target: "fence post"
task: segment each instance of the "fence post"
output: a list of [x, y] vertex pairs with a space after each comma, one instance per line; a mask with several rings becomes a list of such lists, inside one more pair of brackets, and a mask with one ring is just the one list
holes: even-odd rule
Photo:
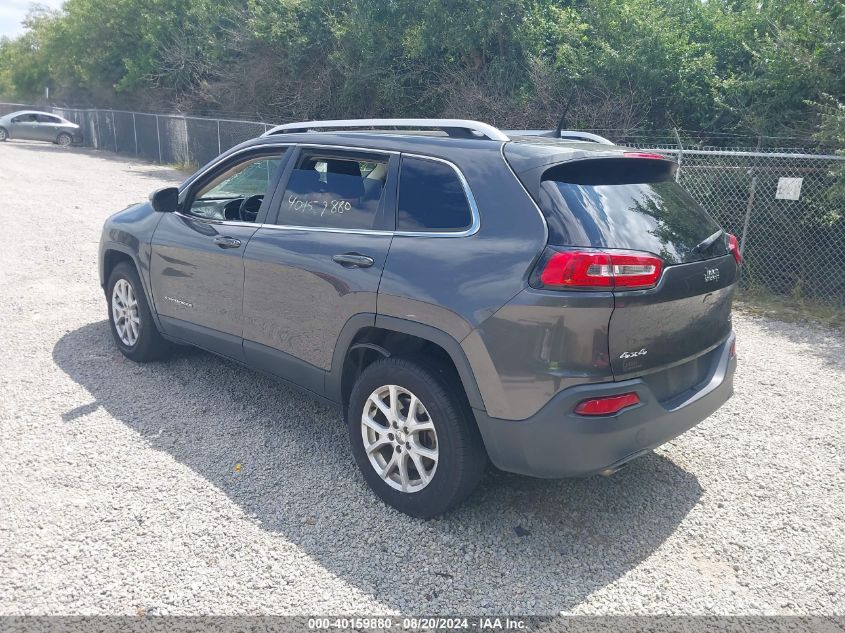
[[114, 116], [114, 111], [115, 110], [111, 109], [111, 116], [113, 132], [114, 145], [115, 149], [115, 153], [118, 153], [118, 149], [116, 129], [116, 124]]
[[162, 159], [161, 142], [159, 124], [159, 117], [156, 113], [155, 118], [156, 116], [157, 139], [158, 143], [159, 163], [160, 165], [162, 163]]
[[[746, 209], [739, 249], [740, 255], [744, 255], [747, 236], [756, 192], [757, 180], [755, 169], [758, 159], [756, 155], [752, 161], [752, 165], [749, 171], [752, 176]], [[762, 136], [758, 136], [757, 151], [759, 154], [762, 144]]]
[[678, 150], [677, 163], [678, 165], [675, 177], [676, 182], [678, 182], [680, 178], [683, 155], [683, 146], [677, 128], [674, 128], [674, 132], [676, 140], [678, 146]]
[[134, 139], [135, 153], [136, 157], [139, 155], [138, 148], [137, 132], [136, 121], [136, 114], [133, 110], [132, 114], [133, 124], [133, 133]]
[[187, 117], [183, 116], [183, 119], [185, 127], [185, 142], [186, 146], [185, 157], [185, 163], [190, 165], [190, 154], [189, 145], [188, 132]]
[[218, 119], [216, 121], [217, 125], [217, 129], [218, 151], [218, 155], [222, 154], [221, 144], [220, 125], [220, 120]]

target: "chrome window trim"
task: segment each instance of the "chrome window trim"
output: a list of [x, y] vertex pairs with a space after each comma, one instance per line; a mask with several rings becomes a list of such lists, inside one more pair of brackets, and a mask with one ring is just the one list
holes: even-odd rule
[[[296, 147], [305, 148], [332, 149], [369, 153], [397, 155], [444, 163], [452, 168], [461, 183], [471, 211], [472, 223], [468, 228], [461, 231], [410, 231], [363, 229], [348, 229], [329, 227], [317, 227], [264, 223], [260, 224], [240, 221], [222, 220], [189, 215], [179, 211], [173, 212], [182, 218], [224, 226], [254, 227], [258, 229], [310, 231], [333, 233], [364, 234], [386, 236], [452, 238], [468, 237], [478, 232], [481, 225], [480, 214], [475, 198], [467, 181], [460, 169], [451, 161], [437, 157], [420, 154], [353, 146], [330, 144], [291, 142], [269, 143], [247, 147], [222, 157], [184, 183], [186, 187], [206, 174], [224, 161], [246, 152], [267, 148]], [[397, 206], [399, 192], [397, 182]], [[180, 189], [180, 195], [184, 189]]]
[[202, 222], [209, 224], [229, 226], [254, 227], [258, 228], [264, 226], [260, 224], [240, 221], [224, 220], [220, 220], [213, 218], [206, 218], [199, 216], [187, 215], [179, 211], [175, 211], [173, 214], [185, 219]]

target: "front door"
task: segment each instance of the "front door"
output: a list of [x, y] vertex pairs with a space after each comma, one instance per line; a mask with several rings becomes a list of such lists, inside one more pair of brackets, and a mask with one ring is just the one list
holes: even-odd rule
[[264, 217], [281, 168], [284, 148], [261, 148], [236, 156], [215, 166], [194, 181], [180, 196], [181, 211], [164, 215], [157, 227], [152, 240], [150, 271], [153, 298], [164, 332], [171, 336], [238, 360], [242, 360], [243, 281], [244, 277], [243, 256], [246, 246]]
[[256, 232], [245, 251], [244, 320], [244, 353], [248, 362], [318, 393], [323, 391], [325, 374], [330, 368], [335, 345], [342, 328], [351, 316], [361, 313], [375, 314], [377, 293], [385, 260], [391, 243], [394, 217], [397, 158], [389, 154], [303, 147], [296, 158], [284, 191], [274, 203], [275, 218]]
[[33, 113], [25, 113], [12, 119], [12, 123], [10, 131], [10, 136], [15, 139], [28, 140], [44, 140], [40, 138], [40, 129], [38, 121], [37, 114]]

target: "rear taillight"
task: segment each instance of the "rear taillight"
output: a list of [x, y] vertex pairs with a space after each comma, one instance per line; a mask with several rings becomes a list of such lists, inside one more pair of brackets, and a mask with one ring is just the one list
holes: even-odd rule
[[729, 247], [729, 251], [733, 256], [737, 264], [742, 264], [743, 259], [740, 252], [739, 247], [738, 241], [735, 235], [731, 234], [728, 234]]
[[638, 395], [634, 392], [624, 394], [597, 398], [585, 400], [581, 402], [575, 407], [574, 412], [579, 415], [588, 416], [602, 416], [613, 415], [626, 408], [640, 403]]
[[643, 253], [615, 252], [592, 250], [560, 250], [548, 249], [538, 265], [538, 271], [533, 278], [534, 284], [543, 288], [558, 289], [608, 290], [616, 288], [626, 290], [650, 288], [656, 284], [660, 277], [664, 262], [656, 256]]
[[735, 337], [731, 344], [729, 355], [731, 357], [736, 357], [737, 353], [736, 340]]

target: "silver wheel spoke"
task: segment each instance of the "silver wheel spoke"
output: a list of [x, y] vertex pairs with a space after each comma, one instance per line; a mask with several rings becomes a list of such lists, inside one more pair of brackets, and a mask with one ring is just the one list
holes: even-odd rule
[[398, 454], [398, 467], [400, 478], [400, 483], [403, 491], [406, 491], [409, 485], [408, 464], [408, 452], [403, 452]]
[[429, 449], [416, 443], [412, 443], [410, 450], [415, 453], [421, 457], [425, 457], [432, 460], [436, 462], [438, 458], [438, 452], [434, 450]]
[[390, 473], [396, 466], [398, 453], [394, 452], [389, 462], [385, 465], [380, 474], [383, 479], [387, 479]]
[[423, 482], [427, 484], [430, 478], [423, 465], [421, 457], [415, 452], [411, 451], [409, 454]]
[[390, 408], [378, 397], [374, 398], [370, 397], [370, 401], [374, 403], [383, 414], [386, 418], [389, 424], [392, 420], [392, 413]]
[[378, 450], [383, 447], [391, 444], [390, 440], [386, 436], [382, 436], [377, 440], [364, 448], [368, 454]]
[[419, 404], [419, 400], [416, 396], [412, 394], [409, 404], [408, 412], [405, 420], [407, 424], [412, 424], [416, 423], [416, 412]]
[[363, 424], [374, 431], [378, 434], [382, 434], [387, 433], [388, 429], [377, 422], [365, 413], [362, 419], [362, 424]]
[[434, 426], [431, 421], [427, 421], [421, 422], [415, 421], [410, 425], [409, 429], [411, 433], [418, 433], [424, 431], [434, 431]]
[[390, 422], [397, 421], [400, 419], [399, 412], [399, 406], [398, 389], [396, 385], [392, 385], [389, 387], [390, 405]]

